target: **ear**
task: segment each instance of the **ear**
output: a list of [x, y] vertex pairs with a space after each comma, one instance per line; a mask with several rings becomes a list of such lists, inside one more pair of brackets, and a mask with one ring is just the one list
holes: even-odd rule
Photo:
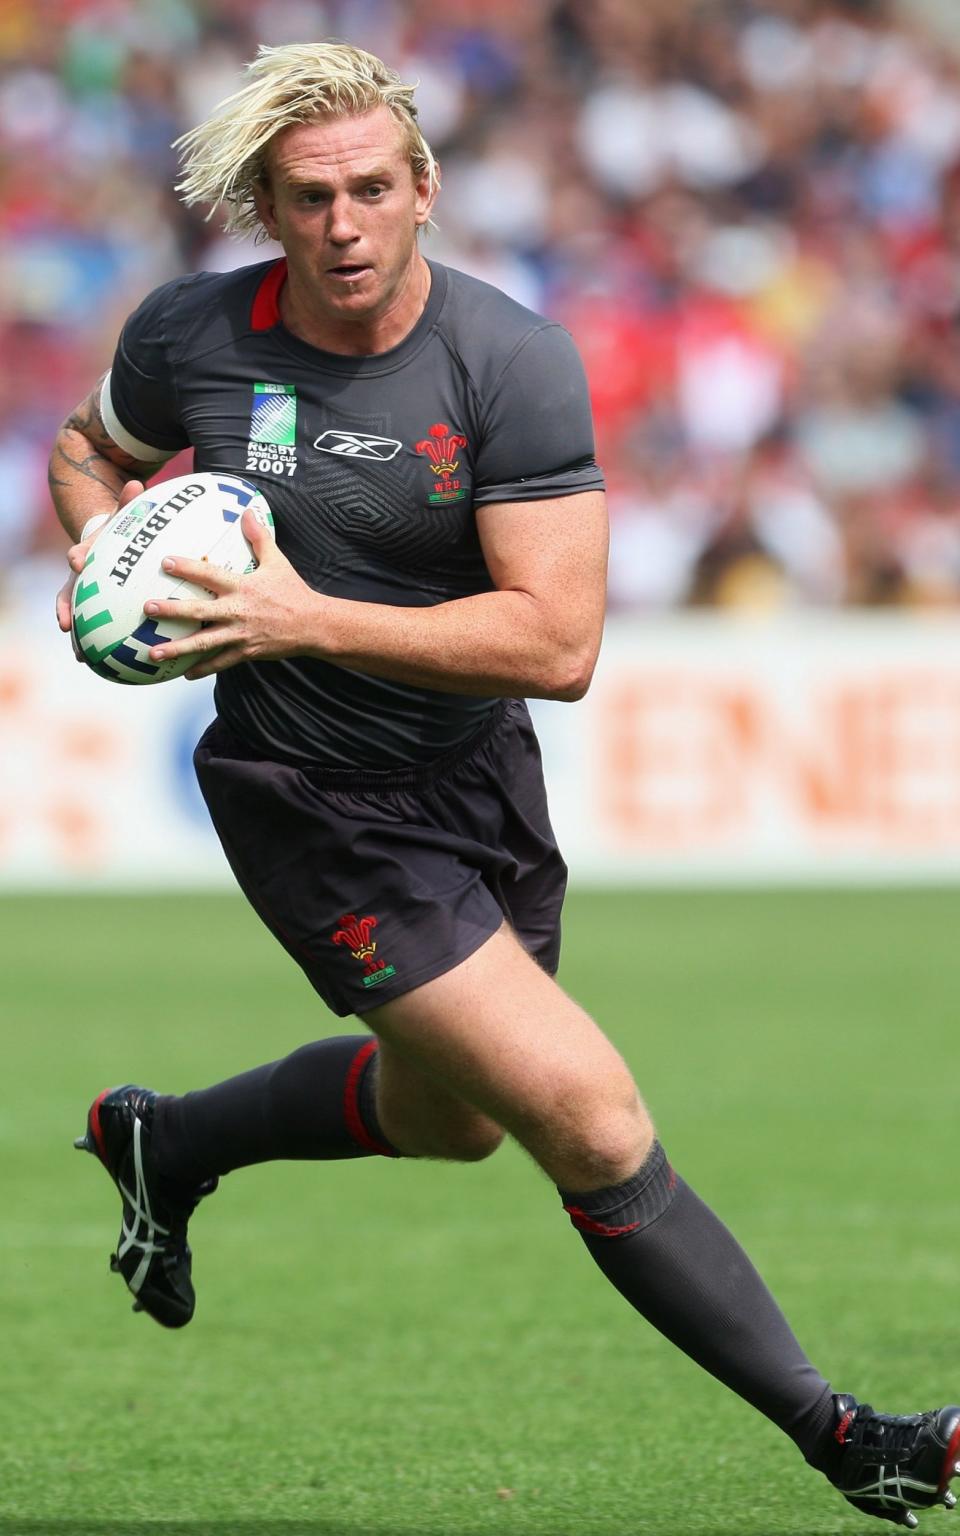
[[263, 178], [256, 183], [253, 192], [254, 205], [259, 219], [270, 238], [275, 241], [279, 239], [278, 228], [274, 199], [270, 184], [265, 174]]
[[415, 182], [415, 222], [418, 227], [425, 225], [429, 221], [440, 187], [440, 165], [436, 162], [436, 177], [432, 185], [427, 171]]

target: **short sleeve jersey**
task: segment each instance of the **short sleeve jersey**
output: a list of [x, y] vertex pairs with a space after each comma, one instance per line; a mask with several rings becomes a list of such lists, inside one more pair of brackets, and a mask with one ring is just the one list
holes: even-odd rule
[[[428, 606], [493, 589], [475, 524], [476, 507], [569, 495], [604, 484], [595, 460], [590, 409], [582, 363], [567, 332], [481, 282], [432, 261], [429, 300], [417, 324], [398, 346], [381, 354], [355, 357], [319, 351], [284, 328], [277, 303], [286, 272], [283, 260], [224, 274], [198, 274], [170, 282], [149, 295], [123, 328], [107, 385], [108, 423], [123, 446], [168, 455], [192, 445], [196, 470], [238, 474], [257, 484], [274, 512], [278, 545], [311, 588], [335, 597], [409, 607]], [[394, 682], [305, 656], [239, 665], [217, 676], [217, 710], [233, 732], [258, 753], [292, 763], [375, 769], [430, 760], [460, 745], [482, 725], [496, 701]]]

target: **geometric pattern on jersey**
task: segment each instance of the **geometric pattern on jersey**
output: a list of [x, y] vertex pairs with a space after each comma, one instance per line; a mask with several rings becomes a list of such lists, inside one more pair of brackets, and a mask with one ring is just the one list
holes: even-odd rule
[[425, 466], [403, 450], [392, 461], [357, 464], [319, 453], [302, 468], [304, 486], [317, 516], [298, 530], [314, 574], [333, 574], [345, 560], [355, 580], [368, 573], [381, 586], [388, 567], [397, 578], [403, 594], [421, 593], [421, 601], [441, 601], [491, 587], [469, 502], [432, 507], [421, 492]]
[[[315, 515], [311, 523], [304, 519], [301, 548], [310, 549], [311, 559], [329, 570], [329, 551], [345, 554], [355, 575], [362, 572], [365, 555], [382, 576], [384, 562], [415, 589], [441, 597], [490, 585], [478, 538], [470, 499], [434, 507], [426, 500], [434, 478], [428, 464], [406, 442], [390, 461], [342, 459], [311, 446], [326, 431], [333, 429], [372, 432], [389, 438], [397, 435], [389, 414], [360, 418], [356, 414], [334, 411], [327, 406], [320, 412], [303, 409], [305, 443], [297, 473]], [[461, 478], [468, 467], [461, 452]]]

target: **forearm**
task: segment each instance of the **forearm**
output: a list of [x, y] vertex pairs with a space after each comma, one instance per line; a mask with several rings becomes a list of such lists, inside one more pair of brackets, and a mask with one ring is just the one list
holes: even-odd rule
[[590, 683], [602, 634], [606, 561], [606, 523], [602, 499], [589, 494], [567, 498], [559, 510], [532, 503], [497, 511], [495, 527], [486, 526], [484, 552], [494, 589], [427, 607], [397, 606], [339, 598], [311, 589], [248, 509], [244, 514], [243, 529], [259, 565], [245, 576], [179, 557], [165, 563], [166, 572], [204, 589], [203, 597], [147, 600], [147, 616], [194, 621], [197, 630], [181, 639], [162, 642], [149, 653], [154, 662], [196, 654], [187, 677], [205, 677], [242, 662], [268, 662], [294, 656], [316, 657], [348, 670], [440, 691], [487, 697], [538, 697], [572, 701], [582, 697]]
[[112, 514], [116, 507], [121, 491], [135, 473], [133, 469], [123, 469], [102, 455], [82, 433], [64, 425], [55, 440], [48, 471], [48, 481], [52, 500], [60, 522], [72, 540], [76, 541], [83, 526], [91, 517], [101, 513]]
[[567, 631], [527, 592], [508, 590], [480, 594], [426, 608], [397, 607], [320, 597], [309, 630], [305, 650], [340, 666], [413, 685], [466, 695], [540, 697], [575, 701], [588, 687], [599, 646], [600, 617], [591, 624], [572, 624]]

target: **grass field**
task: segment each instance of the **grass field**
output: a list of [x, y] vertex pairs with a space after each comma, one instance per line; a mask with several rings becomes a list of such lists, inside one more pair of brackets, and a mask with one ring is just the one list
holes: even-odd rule
[[[364, 1536], [806, 1536], [889, 1529], [849, 1511], [772, 1427], [697, 1371], [641, 1322], [597, 1273], [545, 1180], [513, 1147], [471, 1168], [368, 1161], [261, 1167], [228, 1178], [192, 1226], [199, 1307], [191, 1328], [171, 1335], [130, 1311], [128, 1293], [107, 1269], [119, 1204], [102, 1170], [70, 1148], [95, 1090], [129, 1078], [179, 1092], [341, 1029], [238, 899], [194, 896], [177, 899], [6, 899], [0, 902], [0, 1015], [3, 1021], [0, 1535]], [[582, 894], [569, 902], [563, 979], [622, 1047], [649, 1099], [673, 1162], [746, 1243], [815, 1360], [837, 1385], [896, 1411], [936, 1406], [960, 1393], [960, 1231], [955, 1212], [959, 892]], [[921, 1524], [933, 1536], [957, 1519], [935, 1510]]]

